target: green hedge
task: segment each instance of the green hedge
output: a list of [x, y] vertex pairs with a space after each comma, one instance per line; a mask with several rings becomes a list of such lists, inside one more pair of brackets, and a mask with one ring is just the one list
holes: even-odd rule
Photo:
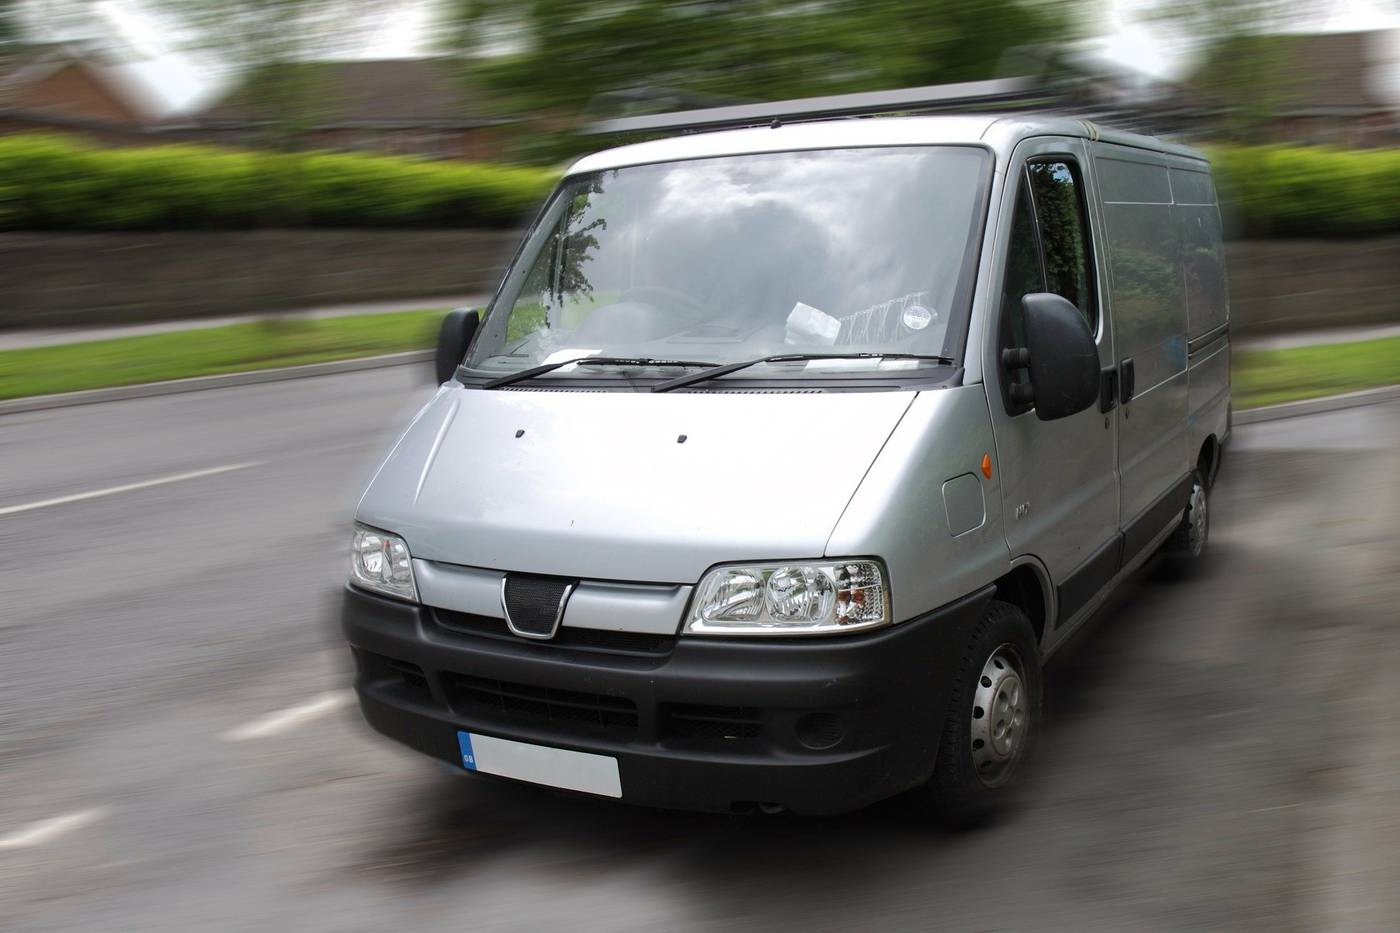
[[[517, 224], [542, 201], [558, 173], [544, 169], [353, 154], [246, 151], [187, 145], [170, 145], [133, 149], [105, 149], [54, 136], [0, 137], [0, 230], [54, 230], [226, 229], [299, 226], [348, 227], [497, 227]], [[1345, 237], [1400, 233], [1400, 150], [1349, 150], [1288, 146], [1210, 146], [1229, 233], [1249, 237]]]
[[1243, 237], [1356, 237], [1400, 233], [1400, 149], [1351, 150], [1293, 146], [1209, 147], [1223, 209], [1232, 235]]
[[541, 203], [557, 175], [549, 170], [356, 154], [258, 152], [186, 145], [104, 150], [61, 137], [28, 135], [0, 138], [0, 230], [99, 230], [216, 229], [299, 226], [364, 227], [499, 227], [518, 223]]

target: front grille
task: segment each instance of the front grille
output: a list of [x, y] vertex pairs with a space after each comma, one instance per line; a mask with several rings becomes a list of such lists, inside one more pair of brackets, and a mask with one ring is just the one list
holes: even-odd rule
[[443, 684], [451, 707], [465, 715], [494, 716], [516, 721], [545, 723], [566, 728], [579, 727], [598, 729], [629, 735], [635, 734], [638, 724], [637, 704], [627, 698], [522, 684], [446, 672], [443, 676]]
[[711, 740], [745, 740], [758, 738], [762, 731], [762, 715], [758, 709], [751, 707], [729, 707], [688, 704], [667, 704], [662, 708], [663, 738], [670, 739]]
[[675, 638], [670, 636], [566, 627], [559, 628], [553, 638], [546, 641], [535, 641], [524, 639], [511, 632], [503, 619], [435, 608], [431, 611], [434, 619], [443, 629], [456, 633], [532, 645], [541, 649], [558, 648], [616, 654], [648, 656], [664, 656], [674, 648]]
[[503, 599], [513, 630], [530, 635], [544, 637], [552, 636], [563, 612], [565, 599], [578, 581], [561, 578], [522, 574], [507, 574], [503, 589]]

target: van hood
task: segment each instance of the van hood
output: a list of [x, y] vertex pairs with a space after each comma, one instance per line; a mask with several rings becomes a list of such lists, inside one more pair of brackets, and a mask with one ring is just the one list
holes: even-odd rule
[[667, 393], [483, 390], [448, 385], [425, 406], [388, 455], [359, 504], [357, 520], [403, 536], [415, 558], [508, 571], [657, 583], [695, 583], [707, 568], [720, 562], [820, 557], [839, 518], [874, 459], [917, 393], [910, 391], [823, 393]]

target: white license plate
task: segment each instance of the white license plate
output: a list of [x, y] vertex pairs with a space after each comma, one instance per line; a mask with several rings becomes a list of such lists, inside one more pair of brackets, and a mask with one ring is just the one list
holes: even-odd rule
[[622, 796], [617, 758], [526, 743], [473, 733], [458, 731], [462, 764], [466, 769], [564, 789], [617, 798]]

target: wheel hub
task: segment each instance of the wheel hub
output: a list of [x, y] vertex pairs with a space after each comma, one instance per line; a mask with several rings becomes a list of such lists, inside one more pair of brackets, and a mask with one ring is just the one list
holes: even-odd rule
[[972, 760], [977, 774], [984, 785], [993, 786], [1003, 783], [1008, 779], [1025, 746], [1030, 724], [1027, 691], [1019, 657], [1011, 646], [1003, 645], [989, 656], [979, 676], [973, 702], [971, 725]]

